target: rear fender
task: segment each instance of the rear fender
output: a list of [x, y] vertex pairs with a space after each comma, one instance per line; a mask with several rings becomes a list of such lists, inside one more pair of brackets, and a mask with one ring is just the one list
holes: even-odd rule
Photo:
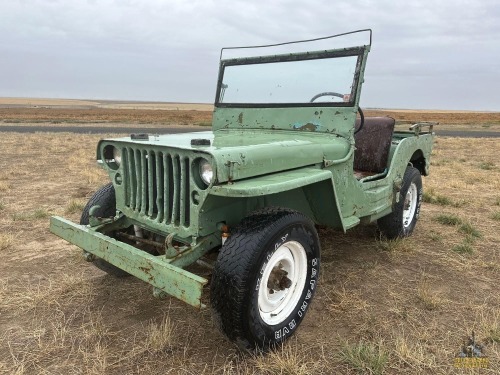
[[414, 136], [409, 137], [399, 140], [398, 144], [393, 147], [391, 151], [389, 172], [394, 178], [394, 174], [403, 177], [406, 167], [410, 164], [414, 165], [420, 171], [422, 175], [426, 176], [429, 174], [430, 158], [433, 145], [433, 134], [425, 134], [418, 137]]

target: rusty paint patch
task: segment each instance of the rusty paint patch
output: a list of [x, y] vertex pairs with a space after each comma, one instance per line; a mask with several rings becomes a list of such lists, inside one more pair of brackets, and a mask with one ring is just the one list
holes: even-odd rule
[[145, 267], [139, 266], [141, 267], [137, 267], [142, 271], [147, 275], [148, 275], [148, 282], [150, 282], [150, 283], [154, 281], [154, 277], [152, 276], [150, 272], [151, 272], [151, 268], [149, 267]]
[[314, 132], [319, 130], [317, 129], [321, 126], [312, 123], [308, 123], [306, 124], [301, 126], [298, 124], [294, 125], [294, 129], [301, 131], [309, 131]]

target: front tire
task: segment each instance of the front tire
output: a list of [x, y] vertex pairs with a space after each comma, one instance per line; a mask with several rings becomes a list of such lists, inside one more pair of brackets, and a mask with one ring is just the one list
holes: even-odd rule
[[418, 169], [410, 166], [406, 168], [401, 187], [399, 201], [395, 205], [392, 213], [378, 220], [377, 223], [380, 232], [389, 239], [401, 238], [410, 236], [414, 229], [419, 217], [421, 203], [423, 192], [421, 175]]
[[[111, 182], [109, 184], [102, 186], [89, 200], [82, 212], [80, 220], [81, 225], [89, 225], [89, 212], [91, 208], [96, 205], [101, 206], [96, 210], [95, 215], [99, 217], [115, 217], [116, 211], [115, 190]], [[121, 269], [100, 258], [96, 257], [92, 262], [96, 267], [109, 274], [119, 278], [129, 276], [129, 274]]]
[[276, 208], [267, 208], [246, 217], [232, 233], [220, 251], [212, 277], [211, 288], [211, 302], [216, 321], [224, 334], [242, 348], [266, 350], [282, 342], [292, 335], [302, 321], [313, 297], [319, 274], [320, 258], [320, 249], [319, 240], [313, 223], [305, 216], [292, 210]]

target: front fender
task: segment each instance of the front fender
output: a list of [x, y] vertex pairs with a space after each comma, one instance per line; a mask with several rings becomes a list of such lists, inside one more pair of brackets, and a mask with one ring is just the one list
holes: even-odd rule
[[[231, 205], [242, 207], [239, 212], [246, 211], [244, 207], [258, 208], [258, 206], [274, 206], [285, 207], [299, 211], [310, 217], [316, 223], [341, 228], [345, 231], [347, 227], [342, 216], [333, 181], [332, 173], [328, 170], [310, 167], [276, 173], [218, 186], [213, 186], [209, 194], [222, 203], [224, 201]], [[257, 202], [249, 205], [248, 202]]]

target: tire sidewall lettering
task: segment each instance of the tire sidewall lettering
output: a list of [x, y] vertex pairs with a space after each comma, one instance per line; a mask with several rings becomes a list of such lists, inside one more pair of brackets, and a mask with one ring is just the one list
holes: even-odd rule
[[[273, 245], [269, 246], [269, 250], [264, 257], [264, 261], [261, 265], [258, 272], [258, 277], [255, 283], [253, 301], [251, 308], [256, 310], [254, 316], [258, 317], [259, 323], [262, 329], [261, 334], [264, 335], [263, 340], [270, 340], [276, 343], [282, 342], [294, 332], [305, 315], [315, 291], [315, 289], [319, 275], [319, 249], [312, 245], [307, 233], [294, 231], [296, 227], [292, 227], [278, 234], [278, 239], [274, 241]], [[270, 260], [279, 247], [289, 241], [296, 241], [302, 244], [306, 253], [307, 259], [307, 274], [304, 287], [302, 294], [293, 311], [284, 321], [274, 326], [267, 325], [260, 317], [258, 309], [258, 294], [264, 271]]]
[[[309, 302], [306, 302], [312, 298], [316, 284], [316, 278], [318, 274], [318, 268], [317, 270], [318, 262], [318, 258], [314, 258], [307, 262], [310, 264], [310, 269], [309, 284], [308, 282], [309, 288], [305, 288], [305, 294], [303, 300], [297, 304], [298, 308], [295, 314], [301, 319], [303, 318], [309, 306]], [[288, 323], [294, 325], [289, 330], [284, 327], [282, 329], [275, 331], [275, 339], [278, 335], [282, 340], [286, 338], [286, 334], [289, 334], [297, 325], [294, 318]]]
[[414, 217], [414, 221], [418, 220], [420, 212], [421, 205], [423, 194], [423, 190], [421, 186], [419, 188], [417, 185], [418, 191], [418, 200], [416, 209]]

